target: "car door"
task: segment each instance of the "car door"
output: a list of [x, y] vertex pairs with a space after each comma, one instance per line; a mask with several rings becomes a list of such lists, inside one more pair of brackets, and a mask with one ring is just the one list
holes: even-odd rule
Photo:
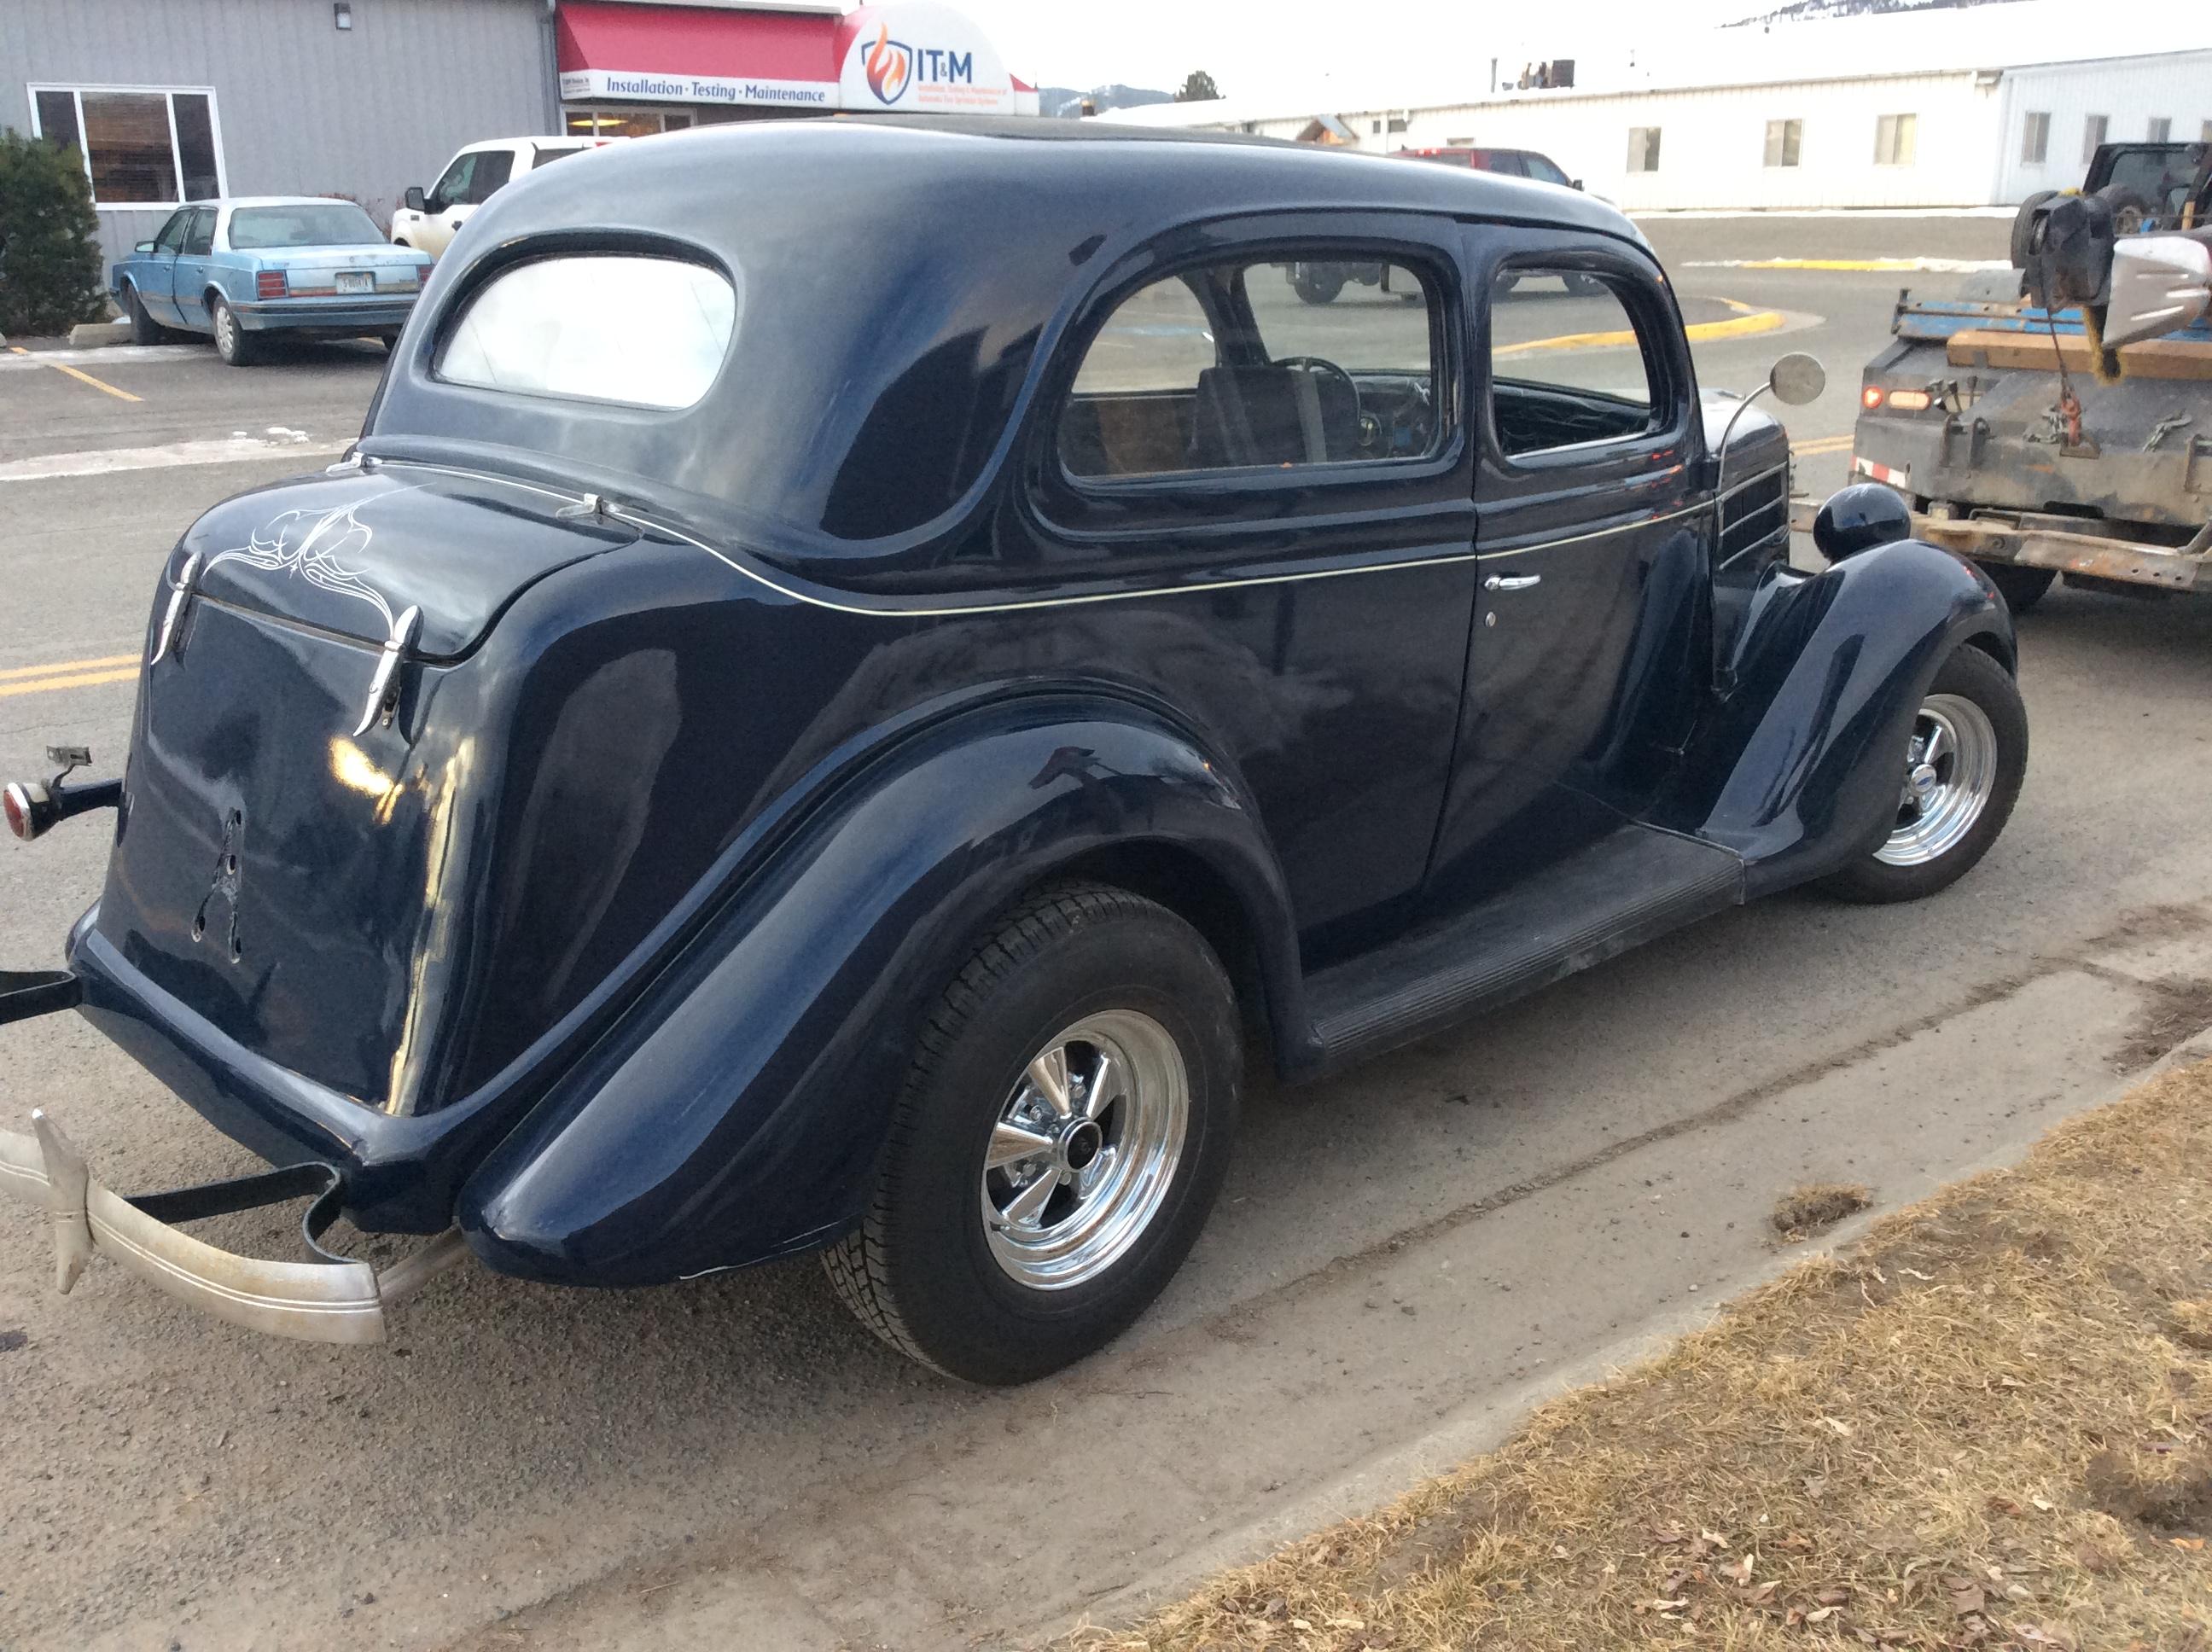
[[175, 325], [179, 319], [175, 305], [175, 262], [196, 209], [180, 207], [164, 224], [149, 252], [133, 259], [132, 279], [142, 304], [149, 317], [161, 324]]
[[1601, 236], [1498, 227], [1469, 230], [1470, 290], [1483, 295], [1474, 346], [1478, 585], [1460, 730], [1431, 884], [1431, 899], [1447, 907], [1485, 899], [1604, 836], [1650, 805], [1669, 772], [1705, 691], [1711, 519], [1695, 490], [1695, 389], [1677, 315], [1654, 264], [1639, 252]]
[[196, 331], [211, 331], [212, 325], [205, 296], [213, 278], [213, 241], [219, 210], [210, 206], [195, 209], [174, 264], [173, 289], [175, 307], [181, 324]]
[[473, 211], [510, 179], [515, 158], [512, 147], [502, 146], [474, 150], [457, 160], [455, 166], [462, 169], [449, 191], [447, 180], [441, 180], [438, 197], [429, 203], [433, 209], [422, 226], [425, 249], [440, 255]]
[[[1388, 938], [1414, 913], [1447, 779], [1473, 596], [1471, 459], [1458, 393], [1466, 336], [1451, 223], [1350, 214], [1256, 219], [1189, 238], [1164, 270], [1121, 280], [1097, 303], [1039, 461], [1034, 577], [1136, 583], [1144, 597], [1064, 613], [1054, 630], [1090, 668], [1188, 716], [1247, 786], [1282, 867], [1308, 965], [1316, 968]], [[1286, 275], [1307, 262], [1388, 268], [1389, 287], [1354, 285], [1325, 307], [1303, 301]]]

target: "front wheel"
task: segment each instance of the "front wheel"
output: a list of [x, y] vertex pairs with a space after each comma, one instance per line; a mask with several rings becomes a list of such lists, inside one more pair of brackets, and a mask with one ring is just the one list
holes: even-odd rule
[[155, 322], [147, 311], [134, 285], [126, 285], [125, 288], [125, 302], [133, 343], [143, 345], [157, 344], [167, 341], [170, 336], [169, 330]]
[[1905, 753], [1899, 802], [1888, 830], [1869, 854], [1826, 879], [1822, 886], [1842, 898], [1871, 904], [1921, 899], [1946, 888], [1973, 867], [1993, 843], [2010, 815], [2024, 777], [2028, 748], [2028, 724], [2015, 681], [2002, 665], [1978, 647], [1962, 644], [1942, 665], [1917, 714]]
[[210, 318], [214, 341], [219, 357], [228, 365], [239, 367], [251, 365], [258, 355], [256, 343], [244, 328], [230, 305], [221, 295], [210, 298]]
[[862, 1322], [900, 1351], [948, 1375], [980, 1383], [1008, 1384], [1042, 1376], [1095, 1351], [1138, 1317], [1181, 1265], [1213, 1203], [1234, 1146], [1242, 1054], [1233, 991], [1214, 952], [1189, 924], [1159, 905], [1116, 887], [1076, 883], [1048, 887], [1012, 909], [974, 951], [927, 1023], [896, 1105], [875, 1193], [860, 1225], [824, 1255], [832, 1285]]

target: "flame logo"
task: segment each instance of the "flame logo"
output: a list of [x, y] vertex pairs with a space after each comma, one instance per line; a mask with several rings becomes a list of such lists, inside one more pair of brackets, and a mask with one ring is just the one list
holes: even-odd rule
[[911, 78], [912, 54], [908, 46], [889, 39], [887, 25], [879, 25], [878, 38], [869, 49], [865, 65], [866, 78], [872, 92], [883, 104], [895, 104], [907, 89]]

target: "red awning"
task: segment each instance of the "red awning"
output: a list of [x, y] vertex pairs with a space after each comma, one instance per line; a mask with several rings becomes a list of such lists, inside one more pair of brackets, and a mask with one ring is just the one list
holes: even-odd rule
[[830, 14], [626, 3], [617, 0], [561, 0], [556, 21], [558, 68], [564, 72], [590, 70], [834, 83], [839, 76], [835, 41], [840, 17]]

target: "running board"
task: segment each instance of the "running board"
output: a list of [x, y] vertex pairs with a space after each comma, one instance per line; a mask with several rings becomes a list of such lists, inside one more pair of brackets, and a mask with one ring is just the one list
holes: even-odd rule
[[1329, 1066], [1436, 1032], [1477, 1011], [1501, 1005], [1743, 899], [1744, 863], [1734, 852], [1694, 839], [1632, 823], [1455, 919], [1425, 927], [1371, 955], [1319, 972], [1307, 983], [1322, 1062]]

